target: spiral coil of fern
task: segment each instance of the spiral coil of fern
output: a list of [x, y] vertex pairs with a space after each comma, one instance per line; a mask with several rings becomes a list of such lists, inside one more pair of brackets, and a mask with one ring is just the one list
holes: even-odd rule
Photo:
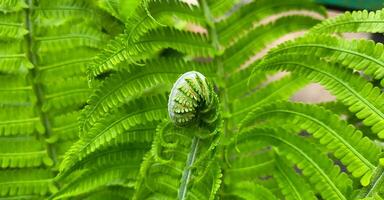
[[175, 125], [183, 127], [192, 125], [196, 125], [200, 127], [210, 127], [215, 126], [219, 118], [218, 103], [219, 105], [218, 97], [215, 92], [213, 88], [211, 83], [207, 80], [205, 76], [198, 72], [194, 71], [190, 71], [183, 74], [174, 84], [169, 97], [168, 106], [168, 112], [171, 119]]
[[[203, 74], [195, 71], [191, 71], [185, 73], [178, 78], [173, 87], [169, 96], [168, 105], [168, 110], [169, 116], [174, 125], [173, 128], [178, 128], [185, 131], [179, 131], [187, 134], [192, 132], [192, 138], [188, 155], [186, 159], [186, 163], [180, 182], [178, 193], [178, 199], [183, 200], [186, 198], [192, 175], [193, 173], [196, 180], [200, 180], [207, 173], [208, 167], [204, 168], [196, 167], [201, 165], [200, 163], [204, 161], [211, 161], [214, 153], [214, 150], [219, 140], [220, 136], [219, 132], [220, 128], [219, 100], [212, 85]], [[163, 142], [162, 147], [168, 146], [169, 147], [179, 142], [169, 143]], [[163, 131], [159, 131], [158, 139], [162, 139], [164, 133]], [[154, 155], [161, 157], [159, 152]], [[157, 146], [158, 150], [161, 146]], [[173, 126], [168, 123], [167, 125]]]

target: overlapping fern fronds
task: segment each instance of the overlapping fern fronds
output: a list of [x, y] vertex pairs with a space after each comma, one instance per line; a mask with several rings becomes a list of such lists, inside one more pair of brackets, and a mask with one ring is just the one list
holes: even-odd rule
[[108, 37], [102, 30], [102, 16], [90, 0], [81, 2], [68, 0], [58, 1], [43, 1], [5, 0], [0, 2], [1, 11], [0, 40], [1, 45], [0, 56], [0, 137], [1, 189], [0, 198], [19, 199], [43, 199], [56, 192], [58, 187], [54, 182], [58, 169], [58, 165], [64, 153], [78, 137], [77, 118], [78, 112], [82, 107], [90, 93], [86, 78], [86, 62], [93, 58]]
[[[0, 23], [0, 129], [0, 197], [8, 198], [53, 199], [252, 199], [343, 199], [383, 198], [383, 163], [381, 141], [384, 136], [383, 59], [383, 44], [364, 39], [348, 40], [341, 37], [344, 32], [383, 33], [383, 12], [358, 11], [327, 19], [325, 9], [308, 0], [278, 0], [242, 1], [200, 0], [193, 4], [175, 0], [119, 1], [115, 0], [85, 1], [64, 0], [60, 1], [0, 0], [0, 19], [8, 23]], [[319, 83], [337, 98], [336, 102], [316, 105], [292, 102], [291, 95], [311, 82]], [[304, 36], [284, 43], [265, 53], [286, 35], [294, 32], [305, 32]], [[282, 78], [271, 80], [271, 76], [286, 70]]]

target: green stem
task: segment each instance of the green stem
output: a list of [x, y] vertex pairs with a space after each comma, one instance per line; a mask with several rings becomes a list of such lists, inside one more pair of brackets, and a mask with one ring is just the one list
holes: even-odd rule
[[[32, 22], [32, 18], [34, 5], [33, 4], [33, 0], [27, 0], [28, 6], [26, 10], [26, 26], [28, 33], [26, 37], [27, 45], [27, 53], [30, 60], [34, 67], [30, 71], [32, 81], [33, 85], [33, 89], [37, 99], [36, 105], [40, 114], [41, 119], [45, 128], [45, 137], [48, 138], [52, 135], [52, 127], [47, 113], [42, 110], [42, 106], [44, 101], [44, 96], [42, 87], [40, 83], [35, 82], [35, 80], [38, 75], [37, 61], [37, 57], [34, 51], [35, 48], [33, 40], [34, 36], [33, 35], [34, 32]], [[56, 152], [52, 144], [47, 144], [48, 152], [50, 157], [53, 161], [55, 166], [56, 162], [57, 164]]]
[[[219, 87], [219, 96], [222, 101], [223, 123], [223, 132], [224, 138], [230, 137], [229, 133], [229, 120], [228, 116], [230, 115], [231, 111], [229, 103], [230, 102], [228, 97], [226, 81], [226, 75], [222, 58], [220, 55], [223, 53], [221, 46], [218, 39], [219, 37], [215, 25], [215, 21], [211, 13], [208, 5], [206, 0], [199, 0], [199, 4], [202, 5], [205, 18], [207, 23], [208, 29], [208, 33], [211, 38], [213, 48], [215, 49], [215, 59], [218, 69], [217, 73], [220, 78], [218, 83]], [[224, 148], [220, 148], [222, 158], [225, 158]], [[222, 180], [224, 180], [225, 173], [222, 173]]]
[[211, 38], [212, 45], [217, 52], [219, 52], [220, 48], [220, 44], [219, 44], [217, 31], [216, 31], [214, 19], [211, 13], [207, 3], [206, 0], [200, 0], [199, 3], [203, 8], [204, 15], [207, 25], [209, 29], [208, 31]]
[[197, 137], [193, 137], [192, 141], [191, 148], [190, 152], [189, 152], [185, 168], [183, 173], [179, 190], [178, 195], [178, 199], [181, 200], [185, 200], [187, 193], [188, 185], [192, 175], [192, 167], [195, 161], [197, 152], [198, 150], [199, 140]]
[[218, 67], [218, 77], [223, 78], [219, 81], [218, 85], [219, 83], [220, 94], [219, 92], [220, 98], [220, 99], [224, 100], [222, 101], [224, 116], [224, 136], [228, 137], [227, 133], [228, 127], [228, 121], [227, 116], [228, 116], [230, 112], [229, 101], [226, 88], [226, 79], [225, 81], [226, 76], [224, 67], [222, 59], [220, 56], [216, 56], [221, 54], [221, 46], [218, 39], [218, 34], [215, 26], [215, 22], [208, 5], [206, 1], [207, 0], [200, 0], [199, 3], [202, 6], [206, 22], [209, 30], [208, 31], [209, 35], [211, 39], [212, 45], [216, 52], [215, 53], [216, 57], [214, 58]]
[[368, 197], [373, 197], [376, 191], [377, 193], [379, 189], [380, 189], [384, 182], [384, 169], [380, 164], [375, 171], [371, 183], [365, 190], [363, 189], [360, 194], [358, 199]]

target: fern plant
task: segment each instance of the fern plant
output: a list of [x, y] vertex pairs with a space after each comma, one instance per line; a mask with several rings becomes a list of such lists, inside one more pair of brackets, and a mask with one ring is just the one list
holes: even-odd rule
[[78, 137], [77, 117], [91, 92], [88, 86], [86, 75], [87, 65], [100, 50], [105, 40], [112, 36], [119, 26], [117, 24], [112, 29], [111, 17], [97, 7], [96, 3], [89, 1], [77, 1], [65, 0], [61, 1], [5, 0], [0, 2], [0, 121], [0, 195], [2, 199], [39, 199], [46, 198], [57, 191], [60, 186], [53, 181], [58, 171], [58, 167], [66, 151]]
[[[3, 57], [0, 61], [1, 88], [0, 157], [0, 197], [8, 199], [254, 199], [381, 199], [383, 195], [383, 165], [381, 140], [384, 136], [384, 102], [382, 91], [384, 71], [383, 45], [366, 39], [350, 40], [343, 38], [342, 33], [351, 32], [384, 33], [384, 14], [380, 10], [375, 12], [359, 11], [344, 14], [332, 19], [326, 19], [325, 9], [308, 0], [262, 1], [199, 0], [196, 4], [173, 0], [119, 1], [115, 0], [83, 1], [21, 1], [5, 0], [0, 2], [4, 24], [0, 24]], [[335, 96], [337, 100], [319, 104], [294, 102], [291, 98], [294, 93], [311, 82], [319, 83]], [[278, 40], [293, 32], [306, 32], [300, 38], [285, 42], [270, 50]], [[274, 81], [269, 77], [280, 71], [289, 72], [283, 77]]]

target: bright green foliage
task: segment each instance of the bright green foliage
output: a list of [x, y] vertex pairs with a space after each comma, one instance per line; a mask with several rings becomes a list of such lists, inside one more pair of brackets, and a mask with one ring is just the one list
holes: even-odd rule
[[354, 177], [362, 177], [361, 182], [364, 186], [368, 185], [370, 179], [377, 165], [378, 158], [380, 151], [379, 147], [366, 137], [362, 137], [362, 133], [351, 125], [347, 125], [344, 121], [339, 121], [339, 116], [335, 115], [319, 106], [312, 105], [285, 103], [286, 102], [263, 106], [253, 111], [242, 122], [242, 126], [249, 126], [252, 122], [259, 121], [263, 121], [263, 119], [274, 120], [270, 124], [276, 127], [287, 118], [291, 119], [293, 123], [298, 125], [301, 129], [306, 130], [315, 138], [318, 139], [320, 144], [325, 146], [330, 151], [335, 151], [335, 155], [343, 164], [347, 166], [348, 171], [351, 172]]
[[[384, 73], [383, 44], [366, 39], [348, 40], [343, 38], [342, 32], [384, 33], [382, 12], [355, 11], [327, 20], [325, 9], [309, 0], [202, 0], [192, 3], [175, 0], [70, 0], [48, 1], [0, 0], [0, 199], [207, 199], [281, 199], [294, 200], [329, 199], [333, 200], [366, 199], [379, 199], [384, 198], [382, 142], [384, 135], [384, 98], [382, 90]], [[316, 82], [323, 86], [338, 99], [334, 102], [315, 104], [292, 102], [291, 97], [310, 82]], [[305, 31], [305, 35], [274, 47], [279, 39], [291, 33]], [[288, 71], [280, 78], [270, 79], [281, 71]]]
[[[357, 74], [353, 74], [351, 69], [359, 70], [376, 80], [382, 80], [382, 45], [366, 40], [347, 41], [340, 37], [311, 32], [296, 40], [282, 44], [263, 57], [252, 58], [279, 38], [289, 33], [309, 29], [324, 16], [324, 9], [306, 1], [258, 1], [247, 3], [231, 1], [199, 1], [197, 6], [171, 0], [167, 1], [149, 0], [141, 3], [132, 14], [119, 14], [121, 2], [103, 0], [99, 6], [127, 25], [125, 32], [111, 41], [89, 68], [88, 75], [95, 90], [80, 118], [80, 140], [71, 148], [62, 164], [59, 180], [70, 180], [53, 198], [59, 198], [80, 195], [92, 195], [92, 191], [105, 191], [104, 196], [118, 186], [134, 199], [294, 199], [351, 199], [362, 196], [381, 195], [373, 182], [381, 184], [379, 160], [382, 150], [374, 140], [376, 136], [363, 131], [372, 132], [358, 125], [361, 121], [380, 137], [382, 136], [382, 95], [377, 86]], [[313, 105], [308, 105], [289, 102], [291, 95], [311, 81], [321, 83], [338, 98], [338, 103]], [[268, 75], [280, 70], [290, 70], [290, 74], [276, 81], [268, 82]], [[305, 10], [317, 14], [317, 19], [293, 11], [286, 16], [280, 13], [294, 10]], [[202, 26], [202, 31], [191, 31], [190, 25]], [[112, 160], [118, 155], [132, 155], [123, 160]], [[348, 30], [373, 32], [364, 27]], [[165, 94], [170, 95], [167, 114]], [[370, 187], [375, 192], [358, 192]], [[213, 83], [213, 89], [205, 82], [207, 78]], [[348, 122], [341, 119], [340, 113], [347, 116]], [[218, 101], [211, 100], [217, 93]], [[187, 74], [177, 80], [183, 72]], [[278, 14], [276, 18], [269, 17]]]
[[312, 30], [313, 32], [324, 33], [332, 33], [355, 32], [360, 32], [379, 33], [383, 32], [384, 15], [383, 10], [379, 10], [375, 12], [369, 12], [365, 10], [363, 11], [359, 11], [347, 12], [343, 15], [341, 15], [332, 19], [327, 20], [315, 26]]
[[[383, 86], [384, 82], [382, 80], [384, 76], [384, 59], [382, 55], [383, 49], [383, 43], [376, 43], [370, 40], [361, 39], [359, 40], [347, 40], [342, 38], [329, 35], [316, 34], [311, 34], [309, 35], [298, 39], [294, 41], [285, 43], [275, 50], [270, 52], [269, 56], [273, 56], [277, 54], [296, 54], [317, 56], [331, 59], [347, 67], [357, 70], [362, 71], [366, 74], [372, 76], [372, 78], [380, 80]], [[316, 35], [316, 37], [312, 36]]]
[[58, 165], [67, 149], [78, 139], [78, 127], [77, 120], [79, 113], [91, 91], [88, 86], [85, 72], [87, 64], [96, 54], [109, 36], [103, 32], [102, 13], [98, 11], [91, 1], [77, 1], [65, 0], [55, 1], [45, 0], [41, 1], [5, 0], [0, 2], [0, 104], [0, 191], [0, 198], [11, 199], [44, 199], [56, 192], [58, 185], [53, 181], [58, 171]]

